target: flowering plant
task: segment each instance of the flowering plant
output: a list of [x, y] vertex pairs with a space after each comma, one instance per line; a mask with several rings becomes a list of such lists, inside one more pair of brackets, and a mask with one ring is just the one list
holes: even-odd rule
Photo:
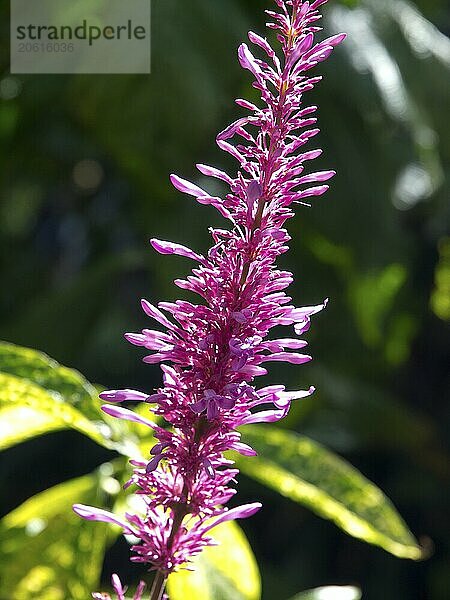
[[151, 395], [129, 389], [102, 393], [100, 398], [114, 404], [137, 400], [151, 404], [170, 427], [166, 429], [128, 409], [110, 404], [101, 407], [110, 416], [149, 425], [158, 441], [148, 462], [133, 461], [134, 473], [127, 486], [135, 485], [147, 504], [144, 516], [127, 514], [124, 519], [100, 509], [77, 505], [73, 508], [82, 518], [119, 524], [125, 533], [140, 539], [132, 548], [132, 561], [149, 564], [156, 573], [151, 599], [161, 599], [169, 573], [185, 565], [206, 546], [214, 543], [209, 531], [224, 521], [251, 516], [262, 506], [258, 502], [230, 509], [225, 506], [237, 491], [231, 485], [238, 472], [224, 453], [233, 450], [250, 457], [256, 451], [242, 442], [237, 428], [245, 424], [278, 421], [286, 415], [292, 401], [308, 396], [315, 390], [286, 391], [282, 384], [256, 388], [254, 378], [266, 374], [265, 363], [279, 361], [300, 365], [312, 358], [299, 352], [307, 343], [295, 337], [268, 339], [272, 328], [292, 325], [297, 336], [309, 330], [311, 316], [323, 309], [325, 302], [319, 306], [296, 308], [285, 291], [293, 280], [292, 274], [278, 269], [275, 260], [288, 249], [289, 236], [284, 224], [293, 216], [293, 206], [325, 193], [334, 171], [305, 172], [307, 163], [321, 155], [321, 149], [303, 149], [317, 133], [315, 107], [305, 105], [302, 97], [320, 81], [320, 76], [309, 77], [308, 72], [327, 57], [346, 35], [340, 34], [316, 43], [320, 7], [327, 0], [275, 0], [279, 11], [268, 11], [270, 29], [274, 30], [282, 51], [281, 59], [266, 39], [250, 31], [249, 40], [265, 55], [264, 60], [256, 58], [245, 43], [238, 48], [240, 65], [254, 75], [254, 87], [261, 93], [262, 107], [240, 98], [236, 103], [250, 113], [236, 120], [216, 137], [218, 146], [237, 160], [240, 167], [235, 177], [208, 165], [196, 165], [204, 176], [221, 179], [230, 190], [222, 199], [173, 174], [170, 179], [176, 189], [216, 208], [231, 224], [230, 229], [210, 229], [214, 244], [205, 257], [179, 244], [153, 239], [150, 244], [161, 254], [177, 254], [199, 263], [186, 280], [176, 280], [176, 285], [202, 297], [201, 305], [179, 300], [175, 303], [161, 302], [157, 307], [143, 299], [142, 310], [166, 331], [146, 329], [139, 334], [126, 334], [127, 341], [152, 351], [143, 361], [150, 364], [161, 363], [165, 385]]
[[[299, 503], [349, 534], [403, 558], [421, 558], [424, 554], [388, 499], [352, 466], [324, 447], [317, 439], [351, 455], [356, 451], [372, 474], [382, 457], [384, 468], [377, 476], [400, 496], [403, 507], [420, 517], [415, 494], [405, 494], [405, 480], [414, 483], [424, 467], [440, 490], [445, 477], [434, 469], [440, 459], [439, 429], [409, 406], [411, 390], [429, 404], [430, 386], [421, 394], [428, 367], [417, 370], [429, 332], [427, 302], [432, 277], [417, 278], [417, 249], [436, 241], [436, 278], [430, 306], [438, 319], [445, 319], [442, 300], [446, 252], [439, 227], [411, 227], [396, 210], [439, 223], [445, 133], [440, 108], [446, 104], [442, 73], [450, 42], [407, 1], [338, 0], [328, 7], [324, 27], [332, 33], [349, 31], [349, 40], [324, 72], [330, 75], [318, 94], [325, 146], [335, 146], [334, 165], [339, 165], [338, 203], [314, 214], [321, 226], [309, 226], [295, 245], [308, 253], [308, 285], [334, 296], [326, 327], [320, 328], [327, 352], [313, 372], [321, 391], [318, 400], [299, 402], [282, 426], [268, 422], [289, 409], [288, 391], [273, 386], [265, 404], [253, 404], [245, 390], [262, 402], [262, 386], [244, 370], [268, 367], [260, 361], [280, 353], [298, 355], [303, 349], [272, 345], [301, 340], [278, 327], [266, 335], [258, 332], [260, 313], [243, 309], [230, 314], [233, 332], [227, 351], [234, 366], [214, 381], [201, 369], [214, 346], [218, 366], [221, 334], [197, 341], [205, 361], [162, 360], [169, 375], [153, 395], [155, 369], [148, 369], [135, 400], [160, 394], [182, 404], [195, 426], [173, 426], [169, 446], [154, 438], [150, 421], [165, 431], [173, 422], [164, 418], [163, 405], [144, 402], [133, 410], [134, 422], [118, 418], [115, 395], [103, 414], [98, 401], [99, 387], [37, 350], [0, 342], [0, 451], [33, 439], [32, 443], [6, 455], [1, 472], [4, 511], [0, 524], [0, 597], [84, 600], [99, 588], [105, 553], [122, 526], [130, 543], [142, 546], [140, 571], [155, 565], [145, 551], [155, 545], [164, 524], [146, 517], [153, 510], [173, 527], [173, 514], [185, 504], [191, 511], [184, 516], [171, 548], [191, 527], [212, 525], [224, 514], [231, 518], [206, 532], [207, 543], [198, 555], [180, 541], [190, 560], [171, 572], [166, 585], [171, 600], [235, 598], [261, 600], [261, 582], [255, 557], [239, 525], [232, 520], [234, 478], [223, 482], [223, 503], [215, 507], [206, 486], [228, 470], [240, 470], [247, 501], [264, 498], [264, 486], [287, 499], [268, 507], [246, 527], [264, 559], [264, 595], [282, 598], [307, 585], [323, 567], [323, 552], [311, 554], [311, 544], [323, 549], [330, 528], [306, 527], [294, 516], [284, 528], [285, 509], [295, 512]], [[181, 162], [220, 118], [208, 103], [229, 95], [225, 88], [235, 84], [222, 74], [224, 48], [247, 17], [238, 0], [225, 3], [200, 0], [173, 20], [174, 1], [157, 6], [158, 34], [154, 40], [160, 61], [151, 78], [120, 77], [100, 83], [97, 78], [60, 78], [44, 84], [38, 99], [28, 93], [33, 80], [9, 75], [0, 82], [5, 129], [2, 142], [18, 150], [8, 155], [0, 224], [3, 253], [3, 307], [4, 337], [48, 349], [57, 358], [89, 370], [96, 381], [140, 379], [139, 366], [128, 366], [109, 339], [129, 297], [136, 296], [128, 284], [121, 293], [106, 294], [106, 288], [142, 266], [142, 251], [132, 251], [134, 234], [147, 219], [139, 211], [157, 211], [163, 220], [171, 205], [147, 204], [145, 191], [130, 213], [120, 202], [123, 188], [113, 183], [122, 176], [149, 191], [166, 169], [166, 144], [155, 144], [155, 128], [163, 124], [166, 141], [189, 136], [189, 143], [170, 148], [170, 159]], [[217, 251], [236, 258], [228, 271], [209, 252], [202, 256], [178, 245], [152, 240], [156, 250], [196, 259], [208, 297], [226, 291], [224, 282], [233, 280], [239, 301], [252, 293], [265, 248], [286, 224], [267, 229], [277, 192], [286, 185], [281, 168], [263, 197], [264, 149], [293, 143], [293, 136], [277, 142], [270, 118], [283, 90], [276, 79], [286, 67], [286, 54], [274, 46], [283, 39], [283, 19], [293, 19], [294, 3], [279, 3], [269, 42], [251, 33], [256, 49], [241, 48], [239, 56], [246, 70], [255, 71], [255, 88], [239, 106], [250, 109], [249, 120], [218, 136], [222, 147], [240, 160], [242, 177], [200, 165], [201, 176], [192, 184], [174, 176], [175, 184], [232, 219], [228, 238], [218, 230]], [[353, 562], [351, 548], [359, 551], [359, 543], [336, 534], [333, 553], [352, 562], [352, 579], [379, 598], [398, 588], [405, 597], [414, 593], [403, 565], [397, 569], [396, 583], [376, 576], [366, 582], [367, 560], [384, 574], [386, 562], [377, 548], [367, 548], [364, 560]], [[224, 445], [236, 441], [241, 451], [223, 454], [235, 464], [212, 461], [206, 451], [199, 468], [195, 491], [183, 497], [182, 477], [192, 486], [194, 475], [181, 466], [178, 440], [192, 432], [205, 447], [220, 421]], [[156, 326], [157, 355], [181, 349], [179, 339], [202, 333], [189, 305], [182, 323], [159, 309], [184, 335]], [[48, 144], [39, 145], [40, 167], [36, 172], [36, 122], [44, 127], [45, 140], [58, 138], [64, 119], [71, 121], [63, 144], [75, 144], [75, 153], [54, 154]], [[115, 574], [109, 594], [96, 593], [96, 598], [150, 596], [152, 573], [127, 589]], [[296, 595], [295, 600], [306, 597], [360, 599], [359, 590], [331, 587]], [[76, 461], [78, 469], [97, 466], [99, 445], [106, 462], [91, 472], [43, 490], [64, 469], [65, 479]], [[268, 417], [235, 429], [225, 422], [248, 402], [249, 418]], [[217, 301], [206, 319], [220, 334], [229, 296], [224, 294], [224, 309]], [[439, 397], [439, 335], [434, 349], [432, 397]], [[196, 367], [204, 386], [178, 389]], [[68, 177], [58, 178], [58, 195], [71, 200], [54, 206], [54, 174], [66, 171]], [[176, 493], [170, 502], [158, 505], [158, 494], [169, 483]], [[342, 560], [327, 569], [327, 579], [342, 579]], [[65, 434], [33, 438], [68, 429], [81, 450], [65, 443]], [[131, 480], [136, 495], [121, 487], [131, 476], [129, 458], [135, 470]], [[82, 502], [85, 521], [72, 512], [72, 504]], [[92, 516], [121, 526], [91, 526]], [[188, 77], [179, 77], [182, 60], [192, 65]], [[154, 594], [164, 586], [164, 571], [159, 569]], [[121, 111], [124, 90], [134, 110]], [[312, 149], [307, 146], [281, 158], [294, 158]], [[132, 584], [131, 566], [124, 566], [123, 579]], [[146, 332], [126, 336], [139, 345]], [[178, 378], [170, 396], [170, 368]], [[291, 381], [306, 371], [289, 368]], [[244, 338], [236, 322], [253, 330]], [[431, 194], [426, 218], [420, 207]], [[143, 159], [160, 168], [138, 168]], [[294, 132], [297, 140], [315, 125]], [[172, 88], [170, 103], [160, 90]], [[55, 109], [48, 119], [49, 93]], [[80, 171], [96, 175], [81, 182]], [[122, 516], [125, 496], [130, 519]], [[410, 458], [406, 463], [395, 458], [402, 452]], [[285, 194], [305, 192], [303, 184]], [[161, 554], [169, 541], [161, 535]], [[147, 119], [150, 107], [159, 120]], [[306, 562], [308, 569], [288, 568]], [[122, 550], [117, 545], [107, 561]], [[182, 212], [197, 210], [185, 203]], [[349, 198], [358, 197], [357, 211]], [[192, 302], [189, 288], [182, 297]], [[214, 186], [208, 175], [220, 177]], [[184, 286], [197, 278], [195, 270]], [[81, 160], [95, 153], [97, 160]], [[195, 225], [187, 237], [195, 239]]]

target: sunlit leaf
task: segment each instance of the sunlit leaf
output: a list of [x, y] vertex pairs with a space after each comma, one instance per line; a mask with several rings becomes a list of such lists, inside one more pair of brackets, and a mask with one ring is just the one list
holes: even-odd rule
[[110, 447], [109, 443], [104, 434], [107, 426], [103, 423], [103, 432], [92, 422], [87, 419], [76, 409], [64, 402], [63, 398], [54, 392], [48, 391], [39, 386], [28, 381], [8, 374], [0, 373], [0, 449], [3, 449], [41, 434], [70, 428], [78, 431], [105, 447]]
[[212, 531], [212, 535], [220, 545], [216, 547], [209, 547], [198, 557], [194, 561], [194, 571], [183, 570], [170, 576], [168, 584], [169, 595], [171, 600], [184, 600], [198, 598], [204, 600], [259, 600], [261, 593], [261, 586], [259, 573], [256, 561], [248, 542], [240, 527], [234, 522], [228, 522], [220, 525]]
[[120, 489], [120, 485], [114, 477], [111, 465], [104, 465], [98, 472], [61, 484], [33, 497], [7, 515], [0, 523], [0, 565], [1, 597], [10, 600], [86, 600], [98, 586], [107, 536], [108, 526], [101, 524], [92, 525], [76, 516], [72, 510], [72, 505], [77, 502], [95, 505], [104, 502], [106, 496], [113, 497]]
[[361, 592], [358, 588], [349, 586], [327, 586], [303, 592], [297, 595], [290, 600], [361, 600]]
[[[100, 445], [128, 456], [138, 457], [150, 448], [153, 443], [152, 432], [143, 426], [108, 417], [100, 409], [101, 401], [98, 397], [98, 389], [92, 385], [78, 372], [63, 366], [39, 351], [0, 342], [0, 420], [0, 450], [43, 434], [66, 429], [73, 429], [89, 437]], [[148, 416], [148, 407], [141, 409]]]
[[316, 442], [294, 433], [267, 426], [249, 426], [244, 429], [243, 439], [258, 452], [258, 456], [250, 459], [238, 457], [237, 464], [243, 472], [285, 496], [305, 505], [320, 516], [331, 520], [350, 535], [383, 548], [392, 554], [403, 558], [420, 559], [423, 552], [392, 504], [379, 489], [348, 463], [335, 455]]
[[100, 413], [100, 405], [96, 388], [92, 385], [77, 371], [63, 366], [43, 353], [36, 350], [22, 347], [4, 342], [0, 342], [0, 372], [7, 373], [30, 381], [45, 389], [57, 392], [67, 402], [77, 408], [87, 417], [93, 419], [99, 418]]

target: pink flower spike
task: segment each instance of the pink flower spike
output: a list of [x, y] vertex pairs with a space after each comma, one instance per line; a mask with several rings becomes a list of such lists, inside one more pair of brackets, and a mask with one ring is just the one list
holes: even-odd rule
[[[78, 505], [73, 509], [85, 519], [115, 523], [138, 539], [132, 547], [132, 561], [145, 564], [149, 570], [157, 571], [155, 596], [161, 597], [167, 575], [184, 566], [214, 541], [208, 533], [214, 526], [232, 519], [252, 516], [261, 506], [258, 502], [228, 510], [226, 505], [234, 495], [237, 471], [226, 454], [230, 449], [252, 457], [256, 451], [241, 441], [239, 426], [255, 423], [274, 423], [287, 416], [292, 402], [310, 396], [315, 389], [287, 391], [283, 385], [256, 386], [256, 378], [267, 374], [264, 364], [276, 361], [298, 365], [311, 361], [311, 356], [299, 353], [308, 343], [293, 336], [308, 332], [313, 315], [324, 309], [327, 302], [313, 306], [294, 307], [288, 289], [294, 279], [292, 273], [279, 268], [280, 257], [289, 249], [288, 221], [294, 216], [294, 208], [328, 191], [327, 183], [336, 173], [331, 169], [318, 171], [309, 165], [323, 154], [321, 149], [312, 147], [311, 140], [317, 135], [316, 108], [304, 100], [321, 79], [320, 74], [311, 72], [345, 38], [342, 33], [321, 41], [318, 9], [326, 0], [275, 0], [275, 10], [268, 12], [275, 46], [257, 33], [249, 33], [256, 55], [245, 44], [239, 45], [238, 56], [241, 66], [252, 74], [252, 86], [260, 96], [256, 102], [243, 99], [235, 101], [243, 110], [216, 138], [217, 146], [236, 160], [238, 169], [231, 175], [215, 167], [198, 163], [197, 168], [203, 176], [220, 180], [221, 198], [176, 175], [170, 175], [174, 189], [193, 197], [202, 205], [212, 205], [227, 221], [220, 227], [210, 228], [212, 244], [204, 256], [180, 244], [153, 238], [150, 243], [159, 254], [182, 256], [196, 262], [189, 274], [175, 280], [177, 286], [189, 293], [181, 299], [154, 304], [142, 299], [142, 310], [158, 323], [158, 327], [124, 335], [129, 342], [148, 351], [144, 363], [161, 365], [162, 379], [161, 386], [147, 394], [129, 389], [102, 392], [101, 398], [112, 403], [101, 408], [107, 415], [151, 427], [155, 439], [147, 458], [130, 461], [134, 471], [125, 486], [133, 486], [142, 501], [142, 512], [122, 518], [100, 509]], [[127, 401], [149, 402], [163, 425], [159, 426], [139, 413], [115, 404]], [[126, 591], [115, 575], [113, 582], [119, 600]], [[140, 584], [133, 600], [142, 600], [144, 584]], [[291, 327], [291, 333], [278, 335], [278, 327]]]

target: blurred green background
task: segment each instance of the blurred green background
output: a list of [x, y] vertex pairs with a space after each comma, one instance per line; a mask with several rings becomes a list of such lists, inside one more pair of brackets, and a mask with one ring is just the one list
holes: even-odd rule
[[[241, 500], [262, 498], [266, 509], [244, 525], [262, 567], [265, 600], [277, 600], [307, 588], [336, 583], [361, 585], [366, 600], [446, 600], [449, 596], [450, 525], [448, 516], [449, 464], [449, 407], [450, 232], [449, 228], [450, 94], [450, 10], [445, 0], [360, 0], [334, 1], [325, 10], [327, 32], [348, 31], [348, 40], [319, 71], [326, 77], [308, 101], [320, 104], [322, 165], [339, 171], [329, 194], [310, 209], [301, 207], [291, 224], [292, 250], [281, 262], [297, 276], [291, 293], [298, 304], [314, 304], [329, 296], [328, 310], [316, 319], [308, 337], [315, 361], [309, 366], [272, 368], [269, 380], [293, 387], [315, 385], [319, 389], [312, 399], [297, 403], [283, 425], [307, 434], [343, 455], [387, 493], [418, 537], [431, 551], [431, 559], [418, 563], [399, 560], [349, 537], [299, 506], [241, 477]], [[176, 298], [180, 294], [170, 282], [189, 268], [183, 259], [158, 257], [148, 246], [150, 236], [174, 240], [204, 252], [210, 243], [207, 226], [222, 223], [213, 210], [182, 197], [168, 185], [169, 172], [195, 178], [194, 162], [204, 162], [233, 170], [236, 166], [214, 146], [214, 135], [239, 113], [234, 97], [256, 98], [249, 77], [239, 69], [234, 52], [249, 28], [261, 32], [264, 25], [262, 9], [271, 3], [249, 0], [153, 0], [152, 75], [117, 76], [10, 76], [8, 59], [9, 19], [7, 2], [0, 6], [1, 27], [0, 130], [0, 339], [40, 349], [105, 386], [149, 390], [160, 383], [159, 368], [140, 364], [140, 355], [121, 338], [123, 331], [135, 331], [145, 325], [138, 302], [142, 296], [156, 301]], [[66, 479], [86, 473], [111, 455], [77, 434], [64, 432], [31, 441], [2, 454], [0, 466], [0, 510], [3, 515], [33, 494]], [[126, 581], [134, 576], [124, 542], [109, 552], [104, 574], [118, 568]]]

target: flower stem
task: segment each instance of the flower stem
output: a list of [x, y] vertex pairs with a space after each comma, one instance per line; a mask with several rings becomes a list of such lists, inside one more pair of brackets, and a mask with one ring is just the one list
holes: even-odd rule
[[150, 597], [150, 600], [161, 600], [163, 596], [165, 589], [167, 579], [165, 575], [162, 571], [157, 571], [153, 584]]
[[[167, 543], [167, 548], [170, 550], [173, 544], [174, 539], [188, 511], [186, 503], [182, 502], [172, 509], [174, 513], [172, 527]], [[164, 593], [167, 581], [167, 575], [162, 571], [157, 571], [153, 584], [150, 597], [150, 600], [161, 600]], [[182, 496], [187, 497], [188, 490], [185, 482]], [[196, 434], [198, 434], [197, 430]]]

